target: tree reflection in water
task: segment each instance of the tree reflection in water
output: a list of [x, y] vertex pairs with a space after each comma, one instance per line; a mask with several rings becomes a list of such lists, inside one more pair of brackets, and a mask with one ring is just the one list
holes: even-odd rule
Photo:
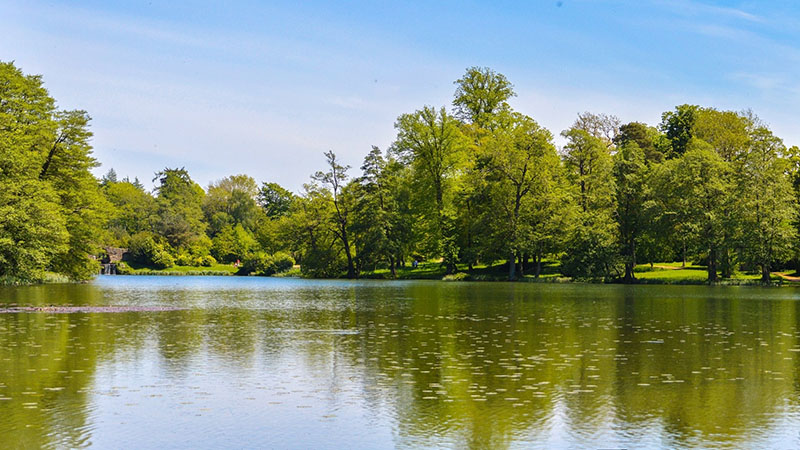
[[[499, 448], [512, 446], [791, 446], [800, 444], [795, 429], [798, 423], [798, 293], [788, 289], [409, 282], [356, 282], [256, 279], [104, 277], [93, 284], [0, 288], [0, 297], [6, 306], [79, 305], [118, 305], [180, 307], [184, 310], [60, 314], [26, 312], [0, 315], [0, 432], [5, 447], [81, 447], [90, 444], [115, 447], [170, 442], [177, 444], [324, 447], [462, 446]], [[183, 441], [171, 441], [174, 430], [181, 430]]]

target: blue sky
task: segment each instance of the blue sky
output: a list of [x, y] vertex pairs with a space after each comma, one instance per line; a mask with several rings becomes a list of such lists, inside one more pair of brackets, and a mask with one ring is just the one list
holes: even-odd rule
[[154, 172], [164, 167], [185, 166], [201, 185], [231, 174], [246, 173], [261, 181], [275, 181], [295, 191], [324, 163], [323, 152], [331, 149], [356, 169], [372, 144], [385, 149], [395, 137], [394, 118], [426, 105], [450, 105], [455, 81], [469, 65], [488, 66], [508, 76], [519, 94], [511, 104], [558, 135], [582, 111], [615, 114], [623, 120], [658, 124], [662, 112], [684, 102], [735, 110], [751, 108], [789, 145], [800, 145], [800, 6], [791, 1], [561, 1], [411, 2], [351, 1], [277, 3], [252, 1], [200, 2], [0, 1], [0, 60], [13, 61], [27, 73], [43, 74], [46, 85], [61, 107], [87, 109], [93, 118], [95, 155], [103, 165], [98, 175], [112, 167], [121, 175], [137, 176], [148, 184]]

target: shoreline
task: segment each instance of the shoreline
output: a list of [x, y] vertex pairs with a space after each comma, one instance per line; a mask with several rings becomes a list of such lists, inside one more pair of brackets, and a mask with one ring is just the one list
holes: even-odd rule
[[[445, 276], [441, 278], [436, 278], [428, 276], [415, 276], [407, 274], [401, 277], [391, 278], [379, 276], [363, 276], [351, 279], [344, 277], [322, 277], [318, 278], [301, 276], [296, 274], [263, 276], [249, 275], [240, 275], [230, 272], [212, 271], [184, 272], [151, 270], [127, 274], [109, 275], [105, 276], [162, 276], [166, 277], [181, 276], [213, 276], [238, 277], [291, 278], [310, 280], [344, 280], [359, 281], [363, 280], [386, 281], [429, 281], [483, 283], [488, 282], [559, 284], [599, 284], [629, 286], [652, 285], [704, 286], [740, 286], [763, 287], [800, 287], [800, 282], [788, 280], [781, 277], [774, 277], [769, 284], [765, 284], [759, 279], [746, 279], [738, 278], [724, 279], [714, 282], [688, 278], [667, 279], [655, 278], [637, 278], [633, 283], [625, 283], [621, 281], [611, 280], [574, 279], [562, 276], [526, 277], [510, 280], [502, 277], [476, 276], [449, 278]], [[461, 274], [466, 272], [459, 272], [455, 275]], [[47, 283], [33, 283], [37, 284], [49, 284]]]

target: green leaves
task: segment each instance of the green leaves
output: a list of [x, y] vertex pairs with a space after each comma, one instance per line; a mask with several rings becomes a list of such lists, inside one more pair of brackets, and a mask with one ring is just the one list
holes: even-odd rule
[[98, 182], [89, 171], [98, 164], [91, 154], [89, 116], [85, 111], [56, 111], [54, 102], [42, 85], [40, 77], [25, 75], [10, 63], [0, 63], [0, 190], [0, 274], [30, 281], [40, 280], [45, 271], [56, 271], [78, 280], [90, 278], [97, 272], [97, 264], [88, 257], [98, 249], [99, 238], [104, 232], [106, 220], [103, 213], [107, 205], [99, 190]]
[[498, 73], [487, 67], [472, 67], [467, 69], [465, 75], [453, 83], [457, 86], [453, 102], [456, 117], [465, 122], [474, 124], [481, 128], [493, 128], [492, 123], [499, 112], [511, 109], [507, 103], [511, 97], [516, 96], [512, 85], [504, 75]]

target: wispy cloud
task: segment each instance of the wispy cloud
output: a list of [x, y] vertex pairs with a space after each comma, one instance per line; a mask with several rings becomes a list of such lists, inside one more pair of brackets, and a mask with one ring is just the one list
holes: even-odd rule
[[796, 96], [800, 96], [800, 85], [795, 78], [781, 73], [758, 73], [737, 72], [729, 74], [729, 79], [740, 82], [764, 92], [769, 93], [788, 94]]
[[676, 13], [684, 15], [701, 16], [707, 19], [711, 18], [734, 19], [741, 21], [756, 23], [766, 23], [766, 18], [740, 9], [715, 5], [711, 5], [703, 2], [690, 0], [656, 0], [654, 3], [664, 8], [669, 9]]
[[792, 18], [800, 16], [795, 5], [732, 8], [696, 0], [663, 1], [585, 0], [558, 9], [548, 2], [518, 2], [501, 7], [488, 4], [459, 8], [436, 1], [387, 6], [377, 2], [264, 3], [231, 1], [220, 7], [212, 1], [186, 15], [180, 2], [151, 7], [109, 2], [92, 5], [64, 1], [29, 0], [0, 8], [0, 58], [16, 61], [25, 72], [43, 74], [47, 87], [64, 108], [85, 108], [93, 115], [97, 156], [105, 166], [144, 179], [164, 165], [185, 164], [201, 184], [228, 174], [244, 172], [297, 189], [322, 162], [322, 150], [333, 149], [346, 163], [356, 167], [371, 144], [386, 147], [397, 134], [392, 125], [397, 116], [426, 104], [449, 105], [454, 88], [453, 83], [469, 65], [487, 65], [507, 75], [519, 90], [512, 104], [553, 131], [556, 136], [583, 110], [616, 114], [622, 119], [657, 123], [663, 111], [686, 102], [739, 110], [750, 107], [781, 128], [775, 130], [789, 142], [800, 142], [796, 128], [798, 91], [793, 74], [800, 72], [800, 36]]

